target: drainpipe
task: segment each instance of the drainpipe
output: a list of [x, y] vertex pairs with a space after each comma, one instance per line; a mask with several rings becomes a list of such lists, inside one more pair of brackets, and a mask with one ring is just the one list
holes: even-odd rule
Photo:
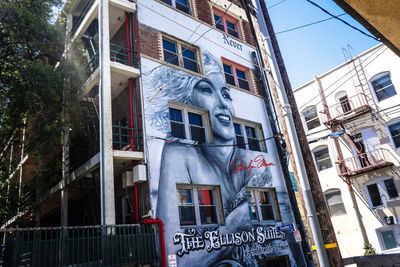
[[143, 221], [143, 224], [158, 224], [160, 228], [160, 238], [162, 257], [162, 261], [163, 267], [166, 267], [166, 257], [165, 248], [164, 231], [164, 225], [161, 219], [148, 219]]
[[[354, 191], [349, 177], [345, 177], [345, 181], [348, 186], [348, 189], [351, 197], [353, 208], [356, 214], [356, 218], [361, 232], [364, 244], [369, 243], [368, 237], [362, 220], [360, 211], [356, 200]], [[319, 77], [315, 74], [315, 82], [317, 85], [322, 102], [327, 119], [330, 120], [331, 118], [330, 112], [327, 103], [325, 96]], [[343, 156], [341, 148], [337, 137], [333, 138], [338, 157], [339, 165], [343, 164]], [[331, 127], [329, 127], [332, 133], [338, 130], [333, 124]], [[353, 146], [355, 146], [351, 139], [350, 139]], [[339, 167], [340, 170], [343, 167]], [[358, 151], [357, 147], [356, 148]]]

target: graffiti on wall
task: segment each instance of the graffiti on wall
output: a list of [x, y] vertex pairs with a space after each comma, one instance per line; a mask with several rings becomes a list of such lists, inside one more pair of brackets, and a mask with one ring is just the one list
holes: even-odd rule
[[[152, 70], [148, 76], [143, 79], [144, 106], [146, 123], [146, 134], [150, 169], [149, 178], [152, 200], [152, 208], [156, 216], [164, 221], [167, 254], [177, 254], [178, 265], [187, 266], [255, 266], [259, 258], [286, 255], [293, 257], [289, 248], [293, 238], [287, 238], [287, 233], [276, 230], [273, 220], [270, 224], [258, 221], [254, 206], [250, 202], [248, 188], [272, 188], [281, 177], [272, 177], [271, 168], [276, 168], [276, 158], [269, 153], [246, 149], [245, 144], [238, 144], [234, 123], [235, 115], [234, 98], [230, 87], [226, 85], [220, 62], [208, 52], [203, 51], [204, 77], [190, 74], [168, 66], [160, 66]], [[278, 213], [291, 213], [286, 192], [277, 191], [275, 195], [268, 195], [271, 207], [276, 201], [276, 207], [266, 215], [279, 217]], [[261, 151], [265, 145], [260, 138], [258, 145]], [[194, 133], [198, 134], [193, 139], [189, 135]], [[207, 120], [201, 118], [202, 113]]]

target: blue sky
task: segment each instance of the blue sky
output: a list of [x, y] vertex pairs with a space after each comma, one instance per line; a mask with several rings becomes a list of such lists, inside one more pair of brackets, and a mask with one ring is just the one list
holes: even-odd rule
[[[341, 22], [335, 19], [332, 19], [321, 23], [300, 29], [284, 33], [277, 34], [279, 44], [289, 76], [293, 90], [294, 89], [314, 78], [315, 73], [318, 75], [326, 72], [345, 61], [342, 50], [348, 44], [352, 46], [354, 51], [354, 56], [378, 44], [378, 42], [360, 33]], [[275, 32], [279, 32], [323, 19], [329, 18], [329, 16], [316, 7], [304, 0], [285, 0], [285, 1], [273, 7], [268, 10], [270, 15]], [[313, 0], [331, 13], [337, 15], [345, 12], [331, 0]], [[347, 14], [340, 17], [360, 29], [368, 33], [369, 32]], [[267, 8], [283, 0], [266, 0]]]

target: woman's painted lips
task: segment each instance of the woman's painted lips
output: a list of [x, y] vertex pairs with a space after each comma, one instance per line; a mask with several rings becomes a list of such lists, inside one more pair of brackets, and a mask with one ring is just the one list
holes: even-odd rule
[[218, 119], [219, 120], [224, 123], [230, 123], [230, 117], [226, 115], [222, 114], [217, 114], [216, 116]]

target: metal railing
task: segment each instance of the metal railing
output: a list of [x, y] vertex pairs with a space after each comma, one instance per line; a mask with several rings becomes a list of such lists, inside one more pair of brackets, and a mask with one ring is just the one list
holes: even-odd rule
[[74, 24], [71, 30], [70, 34], [71, 36], [74, 35], [74, 34], [82, 22], [84, 18], [90, 9], [93, 4], [94, 4], [95, 0], [89, 0], [85, 7], [83, 8], [82, 12], [77, 20]]
[[155, 224], [136, 224], [132, 225], [90, 226], [68, 227], [34, 228], [8, 229], [0, 231], [0, 239], [2, 246], [0, 253], [0, 265], [5, 266], [13, 267], [20, 266], [92, 266], [131, 266], [135, 264], [149, 264], [157, 261], [156, 248], [156, 234], [159, 230]]
[[330, 117], [332, 118], [328, 119], [325, 113], [323, 119], [324, 123], [327, 123], [333, 120], [338, 120], [343, 119], [348, 115], [349, 117], [351, 113], [359, 110], [364, 108], [368, 108], [369, 104], [366, 97], [364, 93], [359, 93], [344, 100], [339, 103], [336, 104], [329, 107]]
[[98, 68], [99, 64], [99, 53], [97, 50], [96, 53], [92, 56], [87, 64], [84, 69], [84, 74], [85, 72], [86, 77], [88, 77]]
[[136, 67], [138, 67], [138, 60], [134, 53], [133, 49], [129, 49], [125, 47], [112, 43], [110, 43], [110, 60], [116, 62], [126, 65]]
[[129, 125], [128, 123], [124, 123], [118, 122], [113, 124], [113, 149], [118, 150], [124, 150], [143, 151], [143, 142], [141, 133], [141, 129], [135, 128], [130, 127], [125, 125]]
[[340, 176], [347, 176], [359, 174], [376, 168], [392, 165], [390, 153], [387, 149], [379, 148], [365, 153], [361, 153], [356, 156], [351, 157], [343, 160], [343, 161], [336, 162], [337, 171]]

